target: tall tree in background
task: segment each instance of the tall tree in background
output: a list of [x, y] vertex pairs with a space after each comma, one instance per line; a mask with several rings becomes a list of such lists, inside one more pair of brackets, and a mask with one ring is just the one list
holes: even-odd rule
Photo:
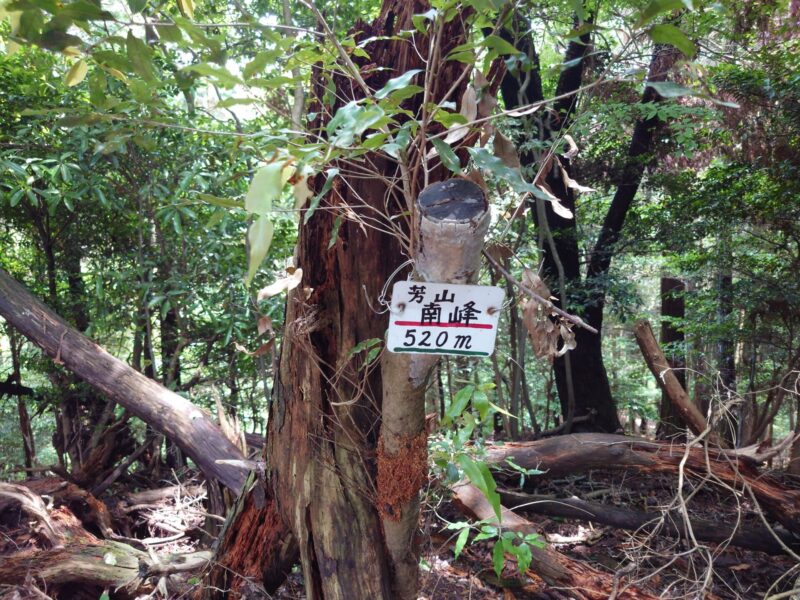
[[[568, 130], [574, 110], [579, 101], [591, 45], [590, 33], [585, 33], [568, 44], [564, 59], [565, 67], [559, 78], [552, 110], [541, 116], [527, 117], [524, 134], [544, 144], [547, 151], [522, 153], [522, 162], [552, 195], [556, 196], [564, 210], [558, 210], [554, 204], [537, 198], [538, 209], [531, 209], [540, 232], [545, 274], [562, 303], [584, 315], [587, 323], [601, 331], [608, 275], [615, 249], [627, 212], [635, 197], [653, 149], [655, 133], [661, 123], [657, 117], [641, 120], [635, 126], [618, 187], [587, 262], [586, 272], [582, 273], [576, 221], [576, 187], [571, 184], [570, 153], [562, 149], [566, 145], [563, 136]], [[603, 358], [601, 336], [579, 328], [575, 333], [577, 348], [555, 360], [554, 367], [563, 416], [567, 423], [567, 430], [595, 430], [611, 432], [621, 429]], [[501, 85], [506, 107], [513, 108], [541, 102], [544, 98], [539, 70], [539, 59], [527, 20], [516, 18], [514, 31], [506, 32], [507, 39], [514, 41], [528, 59], [515, 70], [510, 70]], [[672, 46], [657, 46], [650, 64], [647, 82], [665, 81], [678, 55]], [[656, 102], [662, 98], [653, 87], [646, 87], [641, 103]], [[594, 415], [579, 425], [572, 426], [573, 418]], [[578, 22], [578, 27], [591, 31], [591, 21]]]

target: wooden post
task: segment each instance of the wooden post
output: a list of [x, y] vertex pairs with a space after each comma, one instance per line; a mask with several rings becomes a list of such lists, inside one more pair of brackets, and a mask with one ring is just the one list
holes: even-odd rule
[[[392, 583], [396, 599], [416, 599], [418, 588], [418, 552], [413, 538], [418, 525], [419, 513], [418, 491], [427, 480], [427, 433], [425, 429], [425, 393], [430, 375], [438, 361], [438, 356], [415, 354], [397, 354], [385, 352], [382, 363], [383, 398], [382, 405], [382, 423], [378, 451], [378, 508], [381, 514], [392, 570]], [[421, 281], [461, 284], [472, 283], [477, 278], [483, 241], [490, 223], [487, 199], [480, 187], [465, 179], [452, 179], [427, 186], [420, 194], [417, 201], [418, 218], [414, 260], [416, 278]]]
[[[638, 345], [650, 370], [654, 375], [659, 386], [669, 399], [679, 414], [696, 436], [700, 434], [708, 428], [705, 417], [691, 400], [676, 376], [660, 348], [648, 321], [640, 320], [635, 324], [634, 331]], [[712, 432], [708, 436], [709, 441], [720, 443], [719, 437]]]

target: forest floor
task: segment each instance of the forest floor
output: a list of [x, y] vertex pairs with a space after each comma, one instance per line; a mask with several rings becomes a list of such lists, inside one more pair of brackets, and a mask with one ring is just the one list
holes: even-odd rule
[[[622, 573], [620, 589], [632, 581], [655, 597], [710, 600], [782, 598], [793, 599], [792, 595], [780, 595], [797, 583], [800, 560], [787, 554], [775, 556], [730, 546], [685, 542], [666, 537], [655, 537], [573, 520], [541, 516], [524, 510], [516, 511], [530, 521], [549, 546], [571, 558], [586, 562], [608, 574]], [[552, 588], [529, 570], [521, 576], [514, 561], [508, 559], [499, 579], [492, 568], [493, 540], [468, 543], [457, 560], [453, 558], [458, 529], [446, 529], [444, 525], [468, 520], [448, 497], [431, 486], [425, 501], [422, 587], [419, 600], [564, 600], [577, 597], [573, 591]], [[547, 481], [535, 493], [556, 498], [578, 497], [611, 506], [633, 508], [659, 514], [659, 509], [670, 504], [676, 495], [675, 478], [664, 475], [639, 476], [619, 471], [597, 472]], [[130, 524], [126, 536], [166, 539], [180, 529], [186, 532], [175, 541], [154, 546], [154, 553], [163, 554], [192, 552], [207, 547], [208, 538], [203, 536], [203, 486], [193, 486], [138, 507], [122, 509]], [[743, 496], [709, 485], [694, 487], [695, 483], [685, 483], [684, 490], [691, 516], [722, 524], [761, 525], [761, 517]], [[0, 561], [23, 548], [41, 547], [35, 528], [30, 528], [30, 520], [0, 503]], [[297, 569], [272, 598], [279, 600], [303, 600], [302, 577]], [[17, 590], [0, 586], [0, 600], [28, 598]], [[54, 478], [47, 483], [31, 484], [36, 492], [47, 498], [48, 486], [66, 485]], [[52, 519], [69, 510], [64, 507], [51, 511]], [[111, 514], [121, 515], [119, 507], [111, 506]], [[73, 516], [73, 526], [81, 527]], [[793, 487], [797, 482], [783, 481]]]
[[[635, 580], [638, 586], [666, 599], [745, 600], [763, 599], [792, 589], [798, 577], [800, 562], [788, 555], [778, 556], [716, 544], [693, 544], [665, 537], [652, 537], [605, 526], [594, 526], [585, 522], [537, 515], [524, 510], [518, 512], [536, 525], [539, 533], [550, 546], [574, 559], [586, 562], [607, 573], [625, 572], [624, 582]], [[566, 600], [576, 597], [567, 590], [552, 588], [529, 570], [521, 576], [514, 562], [507, 559], [501, 578], [497, 577], [492, 566], [493, 540], [467, 545], [458, 559], [454, 559], [454, 546], [458, 531], [442, 530], [440, 516], [451, 522], [465, 519], [449, 501], [428, 512], [427, 529], [432, 532], [424, 551], [420, 600]], [[665, 476], [623, 476], [618, 472], [593, 472], [589, 475], [547, 482], [536, 493], [564, 497], [575, 496], [615, 505], [655, 511], [671, 502], [675, 494], [675, 479]], [[689, 509], [693, 516], [723, 524], [733, 524], [739, 518], [742, 525], [761, 525], [760, 518], [748, 501], [703, 487], [690, 498]], [[299, 600], [304, 598], [301, 575], [295, 574], [275, 596], [281, 600]], [[784, 600], [800, 600], [800, 595], [788, 595]]]

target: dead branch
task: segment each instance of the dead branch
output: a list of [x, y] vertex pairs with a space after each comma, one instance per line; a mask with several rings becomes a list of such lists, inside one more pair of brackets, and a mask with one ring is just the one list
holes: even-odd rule
[[689, 476], [702, 478], [710, 474], [718, 481], [734, 489], [749, 487], [770, 516], [794, 533], [800, 533], [800, 490], [790, 489], [772, 477], [759, 472], [754, 461], [738, 455], [734, 451], [696, 446], [687, 449], [681, 445], [610, 434], [585, 433], [569, 435], [521, 443], [509, 443], [488, 448], [487, 458], [499, 471], [499, 479], [514, 477], [515, 471], [502, 469], [508, 458], [523, 468], [546, 471], [532, 480], [533, 484], [544, 479], [585, 472], [594, 469], [630, 469], [643, 473], [663, 473], [676, 474], [686, 453], [684, 472]]
[[[648, 512], [622, 507], [589, 502], [578, 498], [558, 498], [530, 494], [508, 490], [499, 490], [504, 505], [540, 514], [592, 522], [632, 531], [653, 532], [659, 535], [687, 540], [687, 523], [677, 511]], [[691, 518], [690, 525], [697, 540], [735, 546], [777, 555], [786, 553], [783, 547], [775, 538], [776, 534], [789, 548], [800, 549], [800, 538], [784, 530], [769, 531], [766, 527], [731, 527], [721, 523]]]

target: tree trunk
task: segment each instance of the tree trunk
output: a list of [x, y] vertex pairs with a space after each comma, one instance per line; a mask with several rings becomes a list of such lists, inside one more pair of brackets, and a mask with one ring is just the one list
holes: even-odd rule
[[4, 270], [0, 269], [0, 314], [13, 326], [44, 350], [57, 364], [61, 364], [138, 417], [176, 442], [209, 478], [216, 479], [238, 493], [245, 479], [245, 472], [233, 466], [216, 463], [220, 459], [243, 459], [242, 454], [222, 433], [206, 414], [187, 400], [150, 380], [110, 354], [71, 327], [9, 276]]
[[[400, 600], [416, 600], [418, 593], [419, 551], [414, 539], [419, 523], [419, 491], [428, 479], [427, 432], [425, 428], [425, 394], [430, 376], [440, 359], [437, 355], [388, 353], [384, 354], [381, 366], [383, 389], [382, 420], [378, 451], [377, 478], [378, 505], [389, 557], [394, 597]], [[453, 179], [429, 185], [421, 193], [416, 206], [419, 212], [418, 239], [414, 254], [416, 275], [419, 281], [427, 281], [460, 284], [475, 283], [479, 270], [483, 240], [491, 220], [486, 197], [478, 185], [463, 179]]]
[[[423, 185], [423, 173], [415, 171], [406, 177], [403, 191], [392, 181], [404, 175], [394, 159], [371, 152], [354, 162], [338, 161], [341, 174], [370, 168], [371, 174], [336, 180], [316, 211], [301, 226], [294, 264], [303, 270], [302, 284], [288, 295], [284, 338], [273, 395], [265, 453], [271, 495], [297, 541], [308, 599], [394, 599], [391, 584], [394, 574], [381, 521], [376, 475], [383, 388], [380, 368], [365, 363], [366, 352], [351, 354], [357, 343], [383, 338], [387, 327], [387, 314], [376, 314], [381, 292], [392, 276], [403, 278], [404, 272], [395, 273], [411, 248], [400, 243], [404, 237], [410, 239], [413, 200]], [[414, 46], [393, 37], [400, 31], [413, 29], [412, 15], [423, 13], [430, 7], [422, 1], [386, 0], [374, 25], [362, 25], [357, 39], [373, 39], [365, 46], [371, 64], [390, 69], [362, 69], [361, 74], [369, 88], [380, 89], [389, 79], [426, 64], [418, 51], [431, 45], [418, 39]], [[335, 76], [337, 105], [322, 109], [327, 80], [318, 72], [312, 84], [317, 120], [311, 124], [313, 131], [325, 130], [323, 119], [349, 100], [361, 98], [361, 90], [351, 79]], [[468, 78], [461, 78], [465, 66], [452, 61], [443, 62], [426, 90], [427, 102], [438, 102], [452, 89], [450, 99], [461, 100]], [[445, 24], [436, 52], [443, 56], [465, 39], [460, 19]], [[422, 102], [421, 94], [402, 104], [415, 114]], [[243, 557], [248, 551], [226, 541], [227, 554]], [[444, 180], [446, 171], [440, 167], [427, 173], [430, 181]], [[248, 501], [242, 509], [241, 516], [264, 509]], [[313, 187], [321, 190], [324, 177], [319, 175]], [[386, 234], [388, 228], [400, 234]]]
[[[685, 353], [682, 348], [685, 338], [683, 331], [674, 321], [685, 319], [685, 305], [684, 296], [687, 288], [682, 280], [662, 275], [660, 280], [661, 326], [660, 345], [665, 346], [671, 344], [682, 347], [678, 349], [672, 347], [667, 352], [666, 361], [669, 368], [684, 391], [686, 390], [686, 366]], [[673, 439], [677, 441], [685, 441], [685, 435], [686, 423], [677, 407], [670, 400], [670, 396], [666, 391], [662, 391], [660, 407], [659, 423], [656, 434], [657, 439]]]

